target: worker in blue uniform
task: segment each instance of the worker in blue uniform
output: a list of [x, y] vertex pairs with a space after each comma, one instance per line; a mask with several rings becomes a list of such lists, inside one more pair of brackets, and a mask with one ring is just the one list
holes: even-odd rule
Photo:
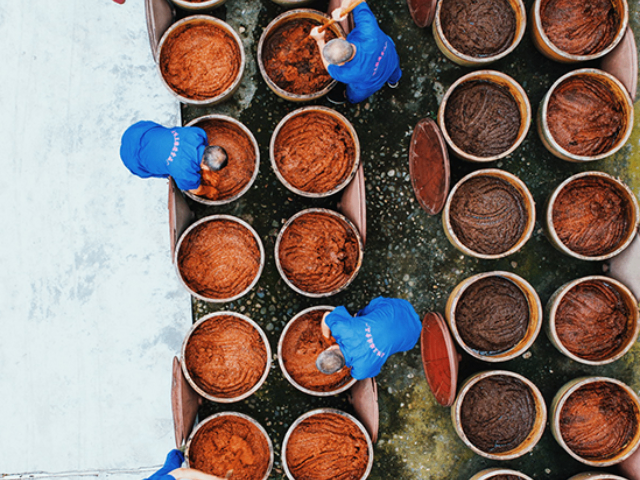
[[[351, 103], [361, 102], [383, 87], [386, 83], [392, 88], [396, 87], [402, 75], [399, 63], [399, 59], [393, 40], [381, 30], [375, 17], [367, 4], [363, 2], [354, 8], [352, 13], [355, 26], [345, 39], [334, 39], [325, 43], [325, 32], [319, 32], [319, 27], [314, 28], [310, 34], [316, 41], [324, 64], [331, 77], [341, 83], [332, 90], [327, 98], [334, 103], [344, 103], [346, 99]], [[332, 18], [337, 21], [344, 21], [348, 15], [344, 13], [345, 6], [353, 0], [342, 0], [342, 6], [332, 11]]]
[[156, 472], [145, 480], [177, 480], [181, 479], [196, 480], [225, 480], [220, 477], [205, 473], [201, 471], [189, 468], [183, 468], [181, 467], [184, 460], [184, 454], [179, 450], [175, 449], [170, 451], [166, 458], [164, 465]]
[[321, 322], [323, 335], [327, 338], [333, 336], [339, 348], [331, 347], [319, 355], [316, 365], [321, 372], [328, 374], [334, 373], [345, 365], [351, 368], [351, 376], [358, 380], [377, 376], [386, 360], [395, 353], [410, 350], [415, 346], [420, 335], [421, 323], [413, 307], [408, 301], [401, 299], [377, 297], [354, 316], [351, 316], [345, 307], [341, 306], [326, 314]]

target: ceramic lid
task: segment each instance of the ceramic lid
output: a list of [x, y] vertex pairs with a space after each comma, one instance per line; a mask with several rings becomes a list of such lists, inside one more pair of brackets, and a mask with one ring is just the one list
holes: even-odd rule
[[174, 357], [171, 393], [171, 401], [174, 424], [175, 439], [177, 448], [181, 448], [188, 438], [194, 426], [199, 406], [201, 402], [201, 398], [191, 387], [187, 382], [182, 371], [180, 362], [177, 357]]
[[168, 0], [145, 0], [145, 5], [147, 26], [150, 44], [154, 59], [158, 62], [157, 55], [158, 45], [162, 36], [169, 27], [175, 21], [175, 10]]
[[633, 33], [630, 27], [627, 27], [625, 34], [619, 44], [609, 53], [603, 57], [601, 64], [601, 69], [616, 77], [625, 87], [629, 93], [633, 101], [635, 101], [637, 90], [638, 64], [636, 45]]
[[640, 234], [638, 232], [631, 244], [623, 251], [618, 255], [609, 260], [607, 269], [608, 275], [619, 281], [629, 288], [638, 300], [640, 297]]
[[355, 175], [350, 184], [345, 187], [340, 201], [338, 205], [340, 212], [348, 218], [356, 227], [362, 236], [363, 245], [366, 241], [366, 204], [365, 181], [362, 163], [361, 162]]
[[423, 28], [432, 24], [435, 16], [437, 0], [407, 0], [410, 14], [417, 26]]
[[458, 372], [458, 355], [446, 323], [440, 314], [431, 312], [425, 315], [421, 335], [421, 354], [426, 377], [429, 385], [438, 403], [444, 406], [451, 406], [455, 400]]
[[355, 411], [357, 417], [364, 426], [369, 434], [373, 443], [377, 442], [379, 426], [379, 417], [378, 394], [375, 378], [369, 378], [357, 381], [349, 391], [349, 399]]
[[176, 244], [181, 235], [192, 222], [194, 218], [194, 214], [190, 209], [185, 199], [172, 178], [169, 178], [168, 206], [169, 214], [170, 241], [171, 257], [173, 263], [174, 261]]
[[409, 150], [409, 165], [411, 181], [416, 197], [424, 210], [431, 215], [435, 215], [441, 211], [445, 203], [449, 191], [450, 179], [449, 159], [446, 144], [439, 128], [434, 120], [427, 118], [419, 121], [414, 129]]

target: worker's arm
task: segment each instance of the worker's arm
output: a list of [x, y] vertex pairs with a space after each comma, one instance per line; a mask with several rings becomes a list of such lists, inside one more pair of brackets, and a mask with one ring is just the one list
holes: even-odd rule
[[320, 57], [326, 70], [328, 70], [329, 63], [325, 59], [322, 51], [326, 43], [325, 40], [325, 32], [319, 32], [319, 27], [315, 27], [311, 30], [310, 35], [316, 42], [318, 49], [320, 53]]
[[226, 480], [220, 477], [205, 473], [201, 471], [189, 468], [179, 468], [168, 473], [172, 476], [177, 480], [183, 479], [192, 480]]

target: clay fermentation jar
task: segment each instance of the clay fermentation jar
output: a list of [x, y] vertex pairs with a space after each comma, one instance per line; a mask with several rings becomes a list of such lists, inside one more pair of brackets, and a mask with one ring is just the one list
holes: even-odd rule
[[452, 244], [465, 254], [484, 259], [495, 259], [507, 256], [519, 250], [531, 236], [535, 223], [535, 208], [532, 195], [522, 181], [510, 173], [496, 169], [484, 169], [473, 172], [462, 179], [453, 187], [444, 206], [442, 219], [446, 235]]
[[174, 4], [181, 8], [185, 10], [197, 12], [211, 10], [218, 7], [222, 6], [226, 0], [171, 0]]
[[532, 26], [531, 30], [534, 44], [541, 53], [553, 60], [565, 63], [572, 63], [593, 60], [605, 55], [615, 48], [624, 35], [628, 22], [628, 9], [627, 0], [591, 0], [587, 2], [580, 0], [535, 0], [531, 10]]
[[623, 477], [609, 473], [585, 472], [587, 473], [582, 473], [572, 476], [567, 480], [628, 480], [624, 477]]
[[318, 106], [310, 106], [293, 111], [281, 120], [272, 134], [270, 145], [270, 160], [277, 177], [288, 189], [302, 196], [317, 198], [329, 196], [343, 189], [353, 179], [360, 162], [360, 148], [357, 135], [352, 125], [345, 117], [334, 110]]
[[467, 0], [442, 0], [437, 3], [433, 26], [433, 35], [439, 48], [447, 58], [460, 65], [470, 67], [484, 66], [506, 56], [516, 48], [524, 35], [526, 24], [526, 11], [522, 0], [478, 0], [471, 2]]
[[556, 348], [570, 358], [578, 362], [591, 365], [601, 365], [613, 362], [623, 356], [634, 344], [637, 338], [639, 329], [639, 320], [638, 301], [627, 287], [613, 278], [601, 276], [590, 276], [575, 280], [564, 285], [554, 292], [547, 305], [545, 311], [548, 321], [545, 325], [547, 335]]
[[541, 102], [537, 116], [537, 131], [544, 145], [553, 155], [564, 160], [575, 162], [599, 160], [612, 155], [625, 145], [631, 134], [634, 121], [633, 103], [626, 89], [620, 81], [606, 72], [596, 69], [580, 69], [566, 74], [554, 83]]
[[490, 162], [508, 156], [522, 143], [528, 131], [531, 120], [531, 108], [527, 95], [521, 86], [510, 77], [500, 72], [489, 70], [481, 70], [464, 75], [451, 85], [445, 94], [438, 110], [438, 124], [447, 143], [457, 157], [474, 162]]
[[[319, 11], [310, 9], [295, 9], [284, 13], [275, 18], [264, 30], [258, 44], [258, 66], [263, 78], [271, 90], [279, 96], [289, 101], [308, 101], [317, 99], [327, 94], [336, 83], [329, 75], [324, 66], [316, 42], [309, 35], [311, 28], [325, 24], [331, 17]], [[324, 32], [327, 43], [331, 39], [345, 36], [339, 24], [335, 23]]]
[[552, 193], [547, 203], [546, 214], [546, 233], [553, 245], [565, 254], [584, 260], [602, 261], [621, 253], [634, 239], [640, 217], [640, 212], [636, 196], [624, 183], [603, 172], [592, 171], [579, 173], [562, 182]]
[[337, 478], [359, 480], [367, 479], [373, 464], [373, 447], [369, 435], [361, 423], [352, 416], [340, 410], [323, 408], [305, 413], [296, 420], [287, 431], [282, 446], [282, 465], [289, 480], [329, 480]]
[[327, 209], [312, 208], [297, 213], [287, 221], [278, 234], [275, 245], [275, 257], [277, 269], [287, 285], [300, 294], [315, 298], [333, 295], [347, 288], [356, 276], [362, 264], [363, 254], [363, 246], [360, 234], [355, 226], [345, 216]]
[[223, 412], [212, 415], [197, 425], [186, 444], [185, 456], [189, 467], [213, 475], [224, 478], [229, 470], [233, 470], [233, 479], [244, 480], [265, 480], [269, 477], [273, 464], [274, 456], [272, 443], [267, 433], [261, 425], [252, 418], [244, 414], [233, 412]]
[[326, 339], [321, 333], [321, 323], [323, 315], [327, 312], [332, 311], [334, 307], [326, 306], [317, 306], [308, 308], [300, 312], [289, 321], [282, 332], [278, 345], [278, 361], [285, 378], [295, 387], [305, 393], [316, 396], [330, 396], [346, 391], [357, 381], [350, 376], [350, 368], [346, 367], [331, 375], [322, 374], [316, 367], [316, 361], [319, 354], [329, 347], [336, 344], [335, 338]]
[[266, 336], [263, 331], [253, 320], [239, 313], [225, 311], [206, 315], [194, 324], [185, 338], [182, 347], [182, 367], [185, 377], [197, 393], [213, 402], [228, 403], [236, 402], [248, 397], [260, 388], [268, 376], [271, 360], [271, 349]]
[[500, 362], [512, 359], [522, 354], [533, 344], [540, 330], [542, 322], [542, 306], [537, 293], [529, 283], [519, 276], [506, 271], [493, 271], [472, 276], [459, 283], [450, 294], [446, 305], [445, 314], [452, 333], [458, 344], [468, 353], [478, 359], [490, 362]]
[[240, 37], [227, 23], [208, 15], [194, 15], [183, 19], [173, 24], [163, 35], [158, 48], [158, 66], [161, 78], [165, 85], [181, 102], [196, 105], [209, 105], [221, 102], [229, 98], [239, 86], [245, 68], [245, 55]]
[[559, 390], [552, 401], [551, 410], [552, 414], [551, 425], [553, 436], [564, 449], [577, 460], [590, 466], [603, 467], [614, 465], [629, 457], [637, 449], [640, 438], [640, 402], [635, 392], [624, 383], [616, 379], [604, 377], [582, 377], [570, 381]]
[[476, 374], [469, 378], [462, 386], [451, 410], [452, 418], [456, 432], [466, 445], [476, 453], [487, 458], [497, 460], [510, 460], [521, 456], [532, 450], [542, 436], [547, 418], [545, 402], [539, 390], [531, 381], [520, 375], [509, 371], [495, 370]]
[[485, 469], [477, 473], [470, 478], [470, 480], [533, 480], [528, 476], [521, 472], [509, 469], [499, 468], [488, 468], [490, 469]]
[[258, 174], [260, 157], [258, 143], [249, 129], [238, 121], [225, 115], [212, 114], [192, 120], [187, 126], [195, 126], [205, 130], [210, 145], [215, 145], [224, 148], [228, 156], [228, 164], [218, 172], [203, 172], [202, 183], [211, 188], [206, 196], [199, 196], [187, 191], [183, 191], [187, 196], [200, 203], [207, 205], [220, 205], [232, 202], [246, 193], [253, 184]]
[[180, 237], [175, 250], [175, 263], [180, 281], [191, 294], [201, 300], [212, 302], [225, 302], [234, 300], [246, 294], [258, 281], [264, 265], [264, 250], [261, 240], [251, 226], [239, 218], [227, 215], [212, 215], [201, 219], [187, 228]]

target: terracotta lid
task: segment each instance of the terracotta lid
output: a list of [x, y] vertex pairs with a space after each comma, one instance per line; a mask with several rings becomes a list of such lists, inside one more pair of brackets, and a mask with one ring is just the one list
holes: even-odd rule
[[366, 203], [365, 182], [362, 162], [360, 165], [352, 181], [345, 187], [340, 201], [337, 208], [356, 226], [362, 237], [363, 245], [366, 241]]
[[625, 34], [619, 44], [609, 53], [603, 57], [601, 64], [602, 69], [619, 79], [629, 93], [633, 101], [635, 101], [637, 89], [638, 63], [636, 46], [634, 36], [630, 27], [627, 27]]
[[148, 33], [152, 52], [154, 58], [157, 63], [157, 47], [162, 36], [175, 19], [175, 10], [168, 0], [145, 0], [145, 7]]
[[608, 275], [619, 281], [629, 288], [633, 293], [637, 300], [640, 298], [640, 234], [636, 233], [635, 238], [627, 248], [618, 255], [610, 259], [608, 263]]
[[424, 210], [431, 215], [438, 214], [443, 208], [449, 191], [450, 181], [450, 175], [448, 151], [443, 137], [435, 121], [427, 118], [419, 121], [414, 130], [411, 140], [409, 152], [409, 165], [411, 181], [416, 197]]
[[174, 261], [175, 251], [175, 247], [179, 238], [184, 231], [192, 222], [194, 218], [194, 214], [190, 209], [182, 193], [178, 188], [173, 179], [169, 177], [168, 207], [169, 213], [170, 243], [171, 255], [172, 262]]
[[374, 377], [357, 381], [350, 390], [349, 400], [354, 408], [356, 415], [366, 429], [370, 436], [373, 443], [377, 442], [379, 426], [379, 411], [377, 385]]
[[407, 0], [410, 14], [417, 26], [423, 28], [432, 24], [435, 16], [437, 0]]
[[171, 395], [171, 399], [176, 445], [177, 448], [181, 448], [184, 444], [192, 431], [201, 401], [201, 397], [195, 392], [187, 382], [182, 371], [180, 361], [174, 356]]
[[444, 406], [451, 406], [455, 400], [458, 372], [458, 355], [447, 326], [441, 314], [430, 312], [425, 315], [421, 335], [421, 354], [426, 377], [429, 385], [438, 403]]

